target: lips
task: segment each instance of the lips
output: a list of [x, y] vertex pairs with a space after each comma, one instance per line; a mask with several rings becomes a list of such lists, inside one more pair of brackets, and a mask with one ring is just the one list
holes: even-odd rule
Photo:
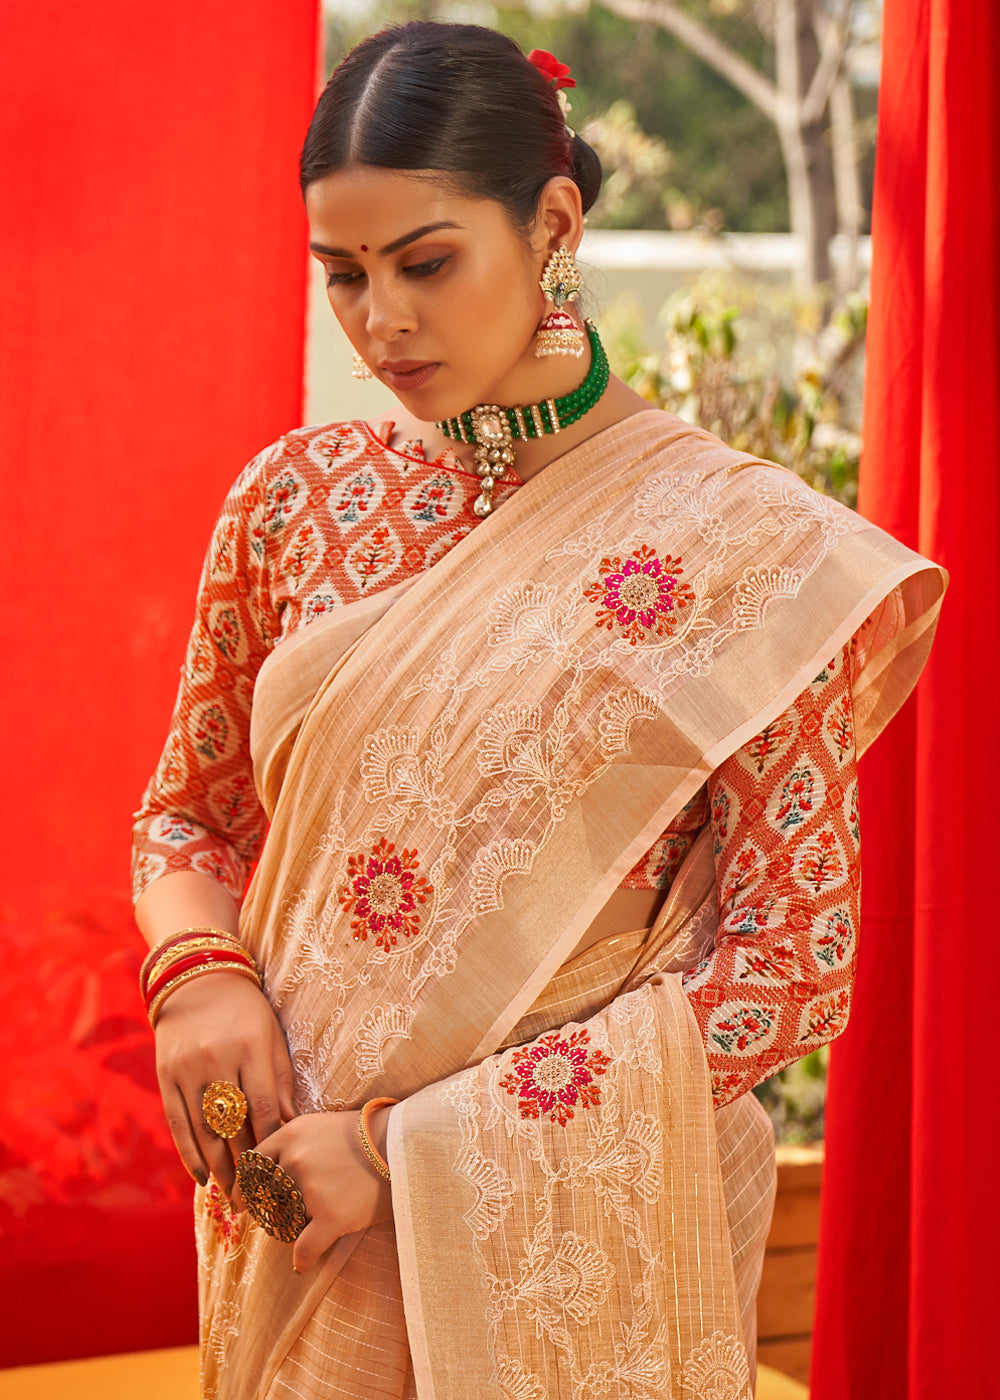
[[439, 362], [431, 362], [411, 360], [381, 362], [379, 366], [379, 373], [385, 383], [392, 389], [415, 389], [421, 387], [432, 377], [439, 367]]

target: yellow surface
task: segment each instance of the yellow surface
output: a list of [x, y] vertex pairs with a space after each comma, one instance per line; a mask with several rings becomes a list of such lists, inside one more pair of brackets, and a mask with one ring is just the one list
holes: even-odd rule
[[185, 1347], [37, 1366], [0, 1370], [0, 1400], [199, 1400], [200, 1392], [197, 1347]]
[[[171, 1400], [199, 1400], [197, 1348], [188, 1347], [30, 1367], [0, 1370], [0, 1400]], [[758, 1374], [757, 1400], [808, 1400], [808, 1392], [804, 1387], [775, 1371], [760, 1366]]]

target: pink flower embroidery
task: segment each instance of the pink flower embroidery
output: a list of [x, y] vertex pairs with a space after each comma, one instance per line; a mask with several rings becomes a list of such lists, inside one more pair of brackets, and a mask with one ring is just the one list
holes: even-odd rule
[[502, 1078], [499, 1083], [508, 1093], [518, 1097], [521, 1117], [535, 1119], [545, 1115], [563, 1127], [574, 1115], [575, 1106], [587, 1108], [600, 1104], [600, 1091], [594, 1080], [594, 1075], [603, 1075], [611, 1061], [609, 1056], [589, 1046], [589, 1033], [581, 1028], [566, 1039], [554, 1032], [544, 1036], [535, 1044], [515, 1051], [512, 1059], [513, 1071]]
[[668, 555], [661, 560], [651, 548], [643, 544], [623, 563], [619, 557], [604, 557], [600, 567], [601, 577], [586, 590], [584, 596], [600, 606], [595, 625], [613, 631], [617, 626], [633, 646], [654, 636], [672, 636], [676, 626], [676, 613], [693, 602], [694, 593], [687, 583], [680, 581], [681, 561]]
[[356, 940], [366, 941], [370, 932], [376, 936], [376, 945], [388, 952], [397, 942], [397, 936], [411, 937], [418, 932], [421, 919], [416, 905], [425, 903], [434, 889], [418, 871], [417, 851], [404, 849], [397, 855], [394, 843], [382, 838], [371, 853], [362, 852], [348, 859], [348, 882], [339, 895], [341, 907], [355, 915], [351, 925]]
[[209, 1183], [204, 1200], [204, 1207], [213, 1224], [216, 1236], [222, 1244], [223, 1252], [228, 1253], [231, 1248], [239, 1244], [241, 1235], [240, 1218], [231, 1208], [228, 1199], [222, 1192], [213, 1179]]

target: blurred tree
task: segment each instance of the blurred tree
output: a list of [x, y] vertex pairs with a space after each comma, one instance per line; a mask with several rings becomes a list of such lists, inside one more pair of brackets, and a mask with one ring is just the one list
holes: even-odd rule
[[[414, 19], [461, 20], [490, 25], [510, 34], [524, 49], [547, 48], [571, 66], [578, 85], [572, 94], [574, 128], [593, 134], [610, 175], [624, 158], [625, 173], [593, 213], [592, 225], [613, 227], [735, 229], [756, 232], [794, 230], [808, 251], [799, 279], [804, 290], [830, 278], [829, 237], [838, 230], [847, 237], [848, 255], [841, 267], [844, 293], [858, 287], [853, 247], [866, 226], [874, 132], [875, 65], [881, 0], [564, 0], [380, 0], [370, 8], [347, 0], [327, 0], [327, 54], [331, 68], [359, 38], [384, 24]], [[854, 81], [861, 56], [869, 60], [860, 85]], [[650, 162], [662, 159], [660, 174], [652, 175]]]
[[[750, 102], [776, 127], [787, 177], [791, 229], [802, 240], [803, 254], [799, 270], [799, 288], [806, 290], [832, 282], [830, 243], [836, 231], [845, 234], [850, 252], [846, 282], [856, 283], [855, 250], [862, 217], [851, 88], [845, 65], [852, 15], [860, 0], [696, 0], [686, 5], [679, 0], [600, 0], [603, 6], [621, 17], [667, 30]], [[773, 76], [749, 60], [706, 21], [710, 13], [727, 17], [750, 12], [773, 50]]]

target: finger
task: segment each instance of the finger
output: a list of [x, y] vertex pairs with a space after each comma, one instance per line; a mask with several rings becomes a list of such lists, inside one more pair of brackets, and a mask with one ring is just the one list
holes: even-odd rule
[[207, 1185], [211, 1168], [200, 1150], [192, 1127], [185, 1098], [178, 1085], [169, 1082], [161, 1085], [161, 1091], [167, 1123], [183, 1164], [192, 1177], [203, 1187]]
[[[205, 1120], [203, 1106], [204, 1093], [210, 1082], [217, 1082], [225, 1077], [221, 1075], [212, 1080], [183, 1087], [196, 1144], [213, 1177], [229, 1197], [235, 1180], [234, 1160], [227, 1140], [219, 1136]], [[224, 1082], [236, 1083], [236, 1075]]]
[[248, 1121], [240, 1136], [248, 1135], [246, 1146], [256, 1146], [260, 1151], [260, 1144], [279, 1130], [282, 1124], [278, 1090], [273, 1076], [271, 1064], [249, 1065], [244, 1068], [241, 1086], [248, 1103]]
[[273, 1073], [277, 1092], [279, 1112], [282, 1122], [289, 1122], [298, 1115], [295, 1101], [295, 1077], [290, 1058], [283, 1038], [279, 1037], [275, 1049]]
[[309, 1272], [316, 1265], [320, 1258], [336, 1241], [338, 1237], [329, 1221], [311, 1220], [304, 1228], [293, 1245], [292, 1254], [292, 1266], [295, 1271], [302, 1274]]

